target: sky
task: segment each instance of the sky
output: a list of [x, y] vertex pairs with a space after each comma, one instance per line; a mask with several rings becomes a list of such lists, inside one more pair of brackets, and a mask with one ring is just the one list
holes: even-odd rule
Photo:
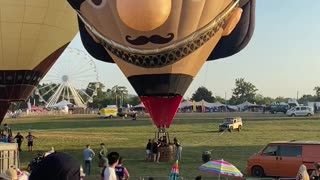
[[[279, 96], [293, 98], [300, 97], [304, 94], [314, 94], [313, 90], [315, 86], [320, 86], [320, 47], [319, 43], [320, 23], [320, 0], [314, 0], [303, 1], [299, 0], [257, 0], [256, 11], [256, 24], [253, 36], [247, 47], [239, 53], [231, 57], [215, 61], [206, 63], [195, 78], [186, 93], [184, 98], [191, 98], [193, 93], [201, 86], [205, 86], [209, 90], [216, 96], [226, 97], [229, 99], [232, 95], [232, 89], [235, 88], [235, 79], [242, 78], [255, 85], [258, 90], [257, 93], [274, 98]], [[106, 63], [95, 60], [100, 81], [108, 88], [118, 85], [127, 87], [130, 94], [136, 94], [134, 90], [126, 78], [115, 64]], [[80, 40], [77, 35], [70, 46], [79, 49], [83, 48]]]

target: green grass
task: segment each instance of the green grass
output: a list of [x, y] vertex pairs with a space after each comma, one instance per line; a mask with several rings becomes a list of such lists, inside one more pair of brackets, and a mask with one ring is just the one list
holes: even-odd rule
[[[255, 113], [239, 114], [190, 114], [178, 114], [173, 123], [169, 129], [170, 137], [177, 137], [181, 142], [183, 147], [182, 156], [182, 160], [179, 164], [180, 168], [180, 174], [187, 179], [194, 179], [195, 176], [200, 175], [207, 177], [217, 177], [215, 176], [201, 172], [197, 169], [202, 163], [202, 152], [206, 150], [212, 150], [212, 159], [223, 159], [232, 163], [242, 172], [246, 175], [246, 161], [252, 154], [258, 151], [267, 143], [271, 141], [282, 140], [320, 140], [319, 128], [320, 124], [318, 117], [308, 118], [288, 118], [283, 115], [275, 115]], [[21, 168], [26, 168], [27, 164], [37, 153], [46, 151], [53, 147], [58, 151], [63, 151], [71, 154], [82, 162], [82, 152], [86, 144], [90, 144], [93, 149], [97, 152], [101, 142], [105, 143], [109, 151], [117, 151], [125, 158], [125, 165], [128, 169], [133, 179], [137, 179], [150, 176], [167, 178], [174, 162], [157, 164], [144, 161], [146, 143], [149, 138], [154, 138], [154, 134], [156, 130], [147, 116], [138, 117], [138, 120], [134, 121], [127, 119], [100, 119], [95, 116], [52, 116], [50, 117], [38, 117], [28, 118], [6, 119], [4, 122], [9, 124], [15, 134], [18, 130], [25, 136], [29, 130], [38, 138], [35, 141], [34, 152], [26, 152], [27, 147], [25, 141], [22, 147], [24, 151], [20, 155]], [[218, 124], [222, 121], [223, 117], [241, 115], [244, 122], [243, 132], [236, 132], [220, 134], [217, 130]], [[93, 168], [94, 175], [87, 179], [98, 179], [97, 157], [93, 162]]]

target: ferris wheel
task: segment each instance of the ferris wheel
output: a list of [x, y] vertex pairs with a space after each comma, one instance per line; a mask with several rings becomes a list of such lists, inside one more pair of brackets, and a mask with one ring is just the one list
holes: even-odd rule
[[92, 58], [85, 52], [81, 50], [74, 48], [68, 47], [59, 58], [44, 78], [40, 82], [36, 90], [35, 89], [35, 94], [39, 96], [39, 101], [45, 103], [45, 107], [55, 107], [58, 103], [63, 102], [70, 104], [72, 104], [77, 107], [87, 107], [87, 104], [93, 102], [93, 97], [97, 95], [97, 88], [99, 88], [99, 77], [97, 71], [96, 66]]

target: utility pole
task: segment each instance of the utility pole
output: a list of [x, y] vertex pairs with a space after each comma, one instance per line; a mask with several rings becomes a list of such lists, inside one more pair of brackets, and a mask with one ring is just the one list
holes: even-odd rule
[[225, 100], [226, 112], [228, 112], [227, 104], [226, 91], [225, 92]]
[[117, 93], [116, 96], [116, 105], [118, 108], [117, 99]]
[[299, 95], [299, 91], [297, 91], [297, 102], [299, 98], [298, 99]]

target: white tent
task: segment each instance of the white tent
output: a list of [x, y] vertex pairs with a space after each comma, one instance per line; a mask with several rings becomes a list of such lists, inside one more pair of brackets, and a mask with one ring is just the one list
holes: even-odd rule
[[243, 103], [236, 106], [239, 107], [241, 111], [245, 109], [246, 108], [250, 107], [251, 106], [258, 106], [247, 101], [246, 101]]
[[69, 105], [71, 105], [73, 104], [65, 100], [63, 100], [49, 107], [51, 107], [64, 108], [65, 107]]
[[193, 102], [188, 100], [181, 102], [179, 108], [183, 108], [193, 106]]
[[204, 105], [202, 106], [206, 107], [210, 108], [210, 104], [212, 103], [209, 103], [204, 100], [196, 102], [196, 106], [201, 106]]
[[238, 111], [238, 106], [231, 105], [227, 105], [227, 108], [233, 110], [234, 111]]
[[218, 102], [210, 103], [209, 102], [210, 108], [217, 108], [223, 106], [225, 107], [226, 105], [221, 103], [217, 101]]
[[144, 104], [142, 103], [139, 104], [132, 107], [136, 108], [145, 108]]

